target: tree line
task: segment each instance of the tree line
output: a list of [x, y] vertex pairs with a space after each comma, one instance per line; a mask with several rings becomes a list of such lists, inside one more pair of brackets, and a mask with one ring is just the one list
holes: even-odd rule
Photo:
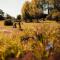
[[[32, 0], [31, 2], [27, 1], [25, 2], [22, 8], [22, 17], [24, 20], [28, 20], [28, 18], [31, 22], [33, 18], [34, 19], [38, 19], [37, 20], [42, 18], [46, 18], [46, 16], [50, 14], [53, 10], [56, 10], [60, 12], [60, 0], [47, 0], [49, 1], [45, 0]], [[48, 5], [50, 7], [46, 8], [48, 9], [48, 14], [44, 14], [43, 11], [44, 8], [43, 5], [46, 7]], [[46, 6], [43, 4], [47, 4]], [[53, 14], [53, 13], [52, 12], [52, 14]]]
[[[28, 21], [29, 20], [30, 22], [32, 22], [32, 19], [40, 20], [39, 19], [43, 18], [43, 20], [48, 16], [49, 19], [51, 19], [52, 16], [53, 15], [53, 12], [51, 11], [56, 10], [59, 11], [60, 14], [60, 0], [49, 0], [47, 1], [47, 0], [31, 0], [31, 2], [27, 1], [23, 4], [23, 7], [22, 7], [22, 15], [17, 15], [17, 17], [15, 18], [15, 17], [13, 17], [11, 15], [7, 14], [6, 17], [4, 17], [4, 13], [3, 10], [0, 9], [0, 20], [4, 20], [4, 19], [16, 19], [16, 20], [20, 20], [21, 21], [22, 20]], [[48, 9], [48, 14], [44, 14], [44, 12], [43, 11], [45, 11], [43, 10], [44, 8], [46, 9]], [[45, 8], [46, 6], [50, 6], [48, 8]], [[55, 17], [54, 19], [56, 18], [56, 16], [53, 16], [53, 17]], [[60, 16], [59, 14], [56, 14]], [[46, 4], [44, 5], [44, 4]], [[47, 5], [45, 6], [45, 5]], [[44, 6], [44, 7], [43, 7]], [[55, 11], [56, 12], [56, 11]]]

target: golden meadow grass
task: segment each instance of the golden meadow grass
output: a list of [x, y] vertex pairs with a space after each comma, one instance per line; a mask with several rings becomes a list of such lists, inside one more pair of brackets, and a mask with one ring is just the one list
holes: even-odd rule
[[[6, 27], [4, 26], [0, 27], [0, 59], [4, 60], [6, 56], [10, 54], [12, 51], [15, 55], [15, 57], [19, 57], [22, 52], [23, 54], [23, 51], [33, 51], [34, 54], [39, 60], [40, 58], [43, 54], [44, 49], [44, 45], [38, 40], [37, 41], [36, 34], [43, 34], [45, 38], [42, 39], [46, 40], [50, 41], [49, 42], [53, 44], [54, 40], [56, 40], [57, 39], [58, 31], [60, 27], [60, 24], [56, 22], [52, 21], [54, 22], [48, 21], [48, 22], [34, 23], [23, 23], [22, 26], [23, 31], [18, 30], [18, 28], [14, 29], [16, 28], [10, 27]], [[21, 37], [25, 37], [23, 36], [28, 36], [36, 38], [36, 39], [29, 38], [28, 41], [21, 41]]]

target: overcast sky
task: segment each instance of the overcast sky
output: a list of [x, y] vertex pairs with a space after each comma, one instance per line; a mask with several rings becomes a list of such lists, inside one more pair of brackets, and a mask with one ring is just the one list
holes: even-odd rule
[[5, 12], [15, 17], [19, 14], [21, 13], [21, 9], [23, 4], [25, 0], [0, 0], [0, 9], [1, 9]]

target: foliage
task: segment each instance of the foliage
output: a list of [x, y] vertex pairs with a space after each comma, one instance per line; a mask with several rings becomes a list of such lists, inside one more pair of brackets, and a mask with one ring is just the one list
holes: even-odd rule
[[28, 1], [24, 3], [26, 4], [23, 5], [22, 11], [22, 15], [23, 19], [28, 19], [29, 17], [29, 2]]
[[11, 17], [8, 13], [7, 16], [4, 18], [8, 19], [12, 19], [12, 15]]
[[55, 8], [60, 11], [60, 4], [59, 6], [60, 2], [59, 0], [54, 0], [55, 2]]
[[[33, 1], [32, 2], [29, 2], [27, 1], [27, 2], [25, 2], [25, 4], [23, 5], [23, 8], [22, 8], [22, 16], [24, 19], [30, 19], [30, 21], [32, 21], [32, 19], [38, 19], [41, 18], [40, 16], [42, 16], [42, 13], [43, 13], [42, 10], [41, 6], [39, 6], [39, 1], [36, 2], [35, 0], [34, 0], [35, 1], [35, 3]], [[35, 3], [36, 3], [36, 4]]]
[[42, 7], [40, 4], [41, 1], [39, 0], [32, 0], [31, 4], [31, 8], [30, 15], [34, 16], [33, 17], [37, 19], [40, 18], [40, 15], [43, 14]]
[[10, 26], [14, 24], [13, 23], [11, 20], [5, 20], [4, 23], [4, 25]]
[[[49, 9], [48, 7], [49, 12], [48, 17], [49, 15], [48, 19], [51, 20], [55, 20], [59, 21], [60, 16], [59, 18], [60, 15], [57, 13], [58, 15], [53, 14], [51, 15], [50, 17], [50, 13], [53, 12], [51, 11], [57, 9], [58, 13], [60, 11], [59, 6], [60, 8], [59, 3], [60, 1], [58, 0], [48, 0], [50, 1], [45, 0], [41, 1], [42, 0], [32, 0], [31, 2], [27, 2], [29, 1], [25, 2], [24, 6], [23, 4], [22, 13], [22, 17], [26, 20], [30, 19], [31, 23], [32, 21], [32, 19], [37, 19], [38, 22], [38, 19], [44, 18], [43, 21], [45, 19], [47, 15], [43, 13], [43, 5], [44, 3], [48, 3], [49, 5]], [[56, 16], [52, 16], [52, 15], [54, 15]], [[55, 13], [56, 13], [56, 12], [55, 11]]]
[[3, 10], [0, 9], [0, 20], [4, 20], [4, 14]]
[[56, 9], [52, 10], [52, 11], [47, 17], [48, 20], [60, 21], [60, 12]]
[[1, 14], [0, 16], [0, 20], [4, 20], [5, 19]]
[[21, 15], [17, 15], [17, 19], [20, 20], [21, 19]]

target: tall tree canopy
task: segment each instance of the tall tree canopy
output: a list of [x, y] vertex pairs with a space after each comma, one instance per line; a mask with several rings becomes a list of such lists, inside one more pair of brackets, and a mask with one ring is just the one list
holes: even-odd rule
[[23, 5], [22, 11], [22, 15], [24, 19], [29, 18], [29, 14], [30, 8], [30, 3], [28, 1], [24, 3], [26, 4]]
[[40, 0], [32, 0], [31, 2], [27, 2], [29, 1], [25, 2], [24, 6], [23, 4], [22, 12], [22, 16], [25, 18], [29, 18], [29, 19], [33, 18], [37, 18], [41, 15], [39, 14], [42, 14], [42, 9], [40, 5], [39, 6], [40, 2], [39, 4]]
[[[55, 0], [33, 0], [30, 2], [27, 1], [27, 2], [25, 2], [25, 4], [23, 5], [23, 8], [22, 8], [22, 15], [24, 18], [32, 19], [33, 17], [35, 19], [41, 18], [42, 15], [43, 13], [43, 5], [44, 3], [48, 3], [49, 7], [50, 7], [50, 12], [54, 8], [54, 5], [56, 8], [60, 9], [59, 7], [60, 5], [57, 4], [59, 3], [60, 0], [56, 0], [56, 1]], [[55, 5], [56, 5], [56, 6]], [[49, 8], [48, 9], [49, 9]]]
[[32, 0], [31, 5], [30, 13], [33, 17], [34, 15], [34, 18], [39, 18], [39, 16], [43, 13], [42, 10], [42, 9], [40, 5], [40, 0]]
[[55, 8], [57, 8], [60, 12], [60, 0], [54, 0], [55, 2]]

